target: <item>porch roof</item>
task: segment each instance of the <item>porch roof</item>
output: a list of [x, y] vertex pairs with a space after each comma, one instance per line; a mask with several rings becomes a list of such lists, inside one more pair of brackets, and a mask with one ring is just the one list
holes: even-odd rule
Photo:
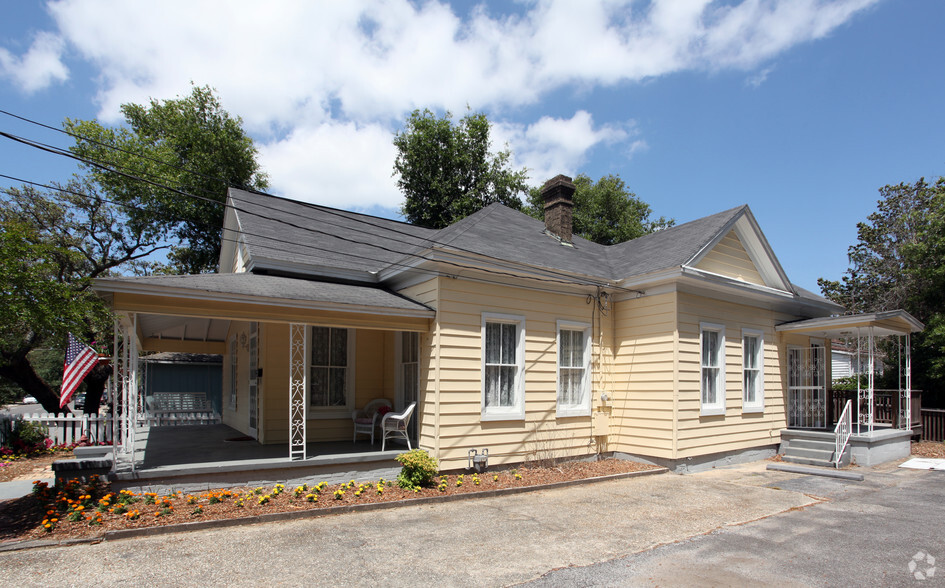
[[[205, 341], [222, 340], [226, 333], [228, 320], [242, 320], [285, 323], [294, 322], [335, 326], [425, 331], [436, 312], [425, 305], [380, 288], [247, 273], [172, 276], [120, 277], [96, 279], [93, 288], [101, 295], [109, 299], [114, 311], [138, 313], [141, 318], [138, 326], [142, 339], [169, 337]], [[192, 351], [184, 347], [161, 350]]]
[[835, 338], [848, 337], [857, 335], [858, 329], [873, 329], [873, 335], [880, 336], [902, 335], [923, 330], [924, 325], [905, 310], [888, 311], [850, 315], [822, 317], [787, 323], [777, 326], [776, 331], [783, 332], [801, 333], [813, 336], [828, 338]]

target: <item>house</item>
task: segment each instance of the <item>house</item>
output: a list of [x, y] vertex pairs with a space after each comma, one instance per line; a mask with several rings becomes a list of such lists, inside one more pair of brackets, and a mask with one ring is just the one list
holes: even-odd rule
[[[351, 442], [352, 412], [376, 398], [389, 399], [396, 411], [416, 402], [413, 442], [436, 457], [444, 470], [465, 468], [471, 450], [488, 450], [490, 466], [606, 453], [639, 458], [679, 470], [775, 454], [785, 429], [832, 429], [828, 419], [831, 316], [843, 312], [838, 305], [791, 283], [748, 206], [741, 206], [613, 246], [602, 246], [571, 234], [573, 183], [562, 175], [544, 185], [545, 223], [495, 203], [440, 231], [232, 188], [229, 192], [219, 274], [103, 278], [94, 285], [122, 318], [117, 332], [126, 343], [116, 362], [116, 382], [124, 383], [123, 436], [134, 445], [135, 363], [139, 350], [221, 354], [223, 358], [222, 422], [262, 446], [279, 446], [286, 461], [318, 458], [318, 443]], [[920, 327], [899, 315], [882, 323], [907, 333]], [[363, 456], [380, 453], [363, 440], [348, 449]], [[871, 330], [876, 316], [861, 325]]]

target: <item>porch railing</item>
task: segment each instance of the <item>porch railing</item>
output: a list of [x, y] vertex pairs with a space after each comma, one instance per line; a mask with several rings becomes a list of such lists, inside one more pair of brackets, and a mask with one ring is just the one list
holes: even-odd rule
[[836, 468], [839, 468], [843, 452], [849, 440], [852, 433], [852, 401], [847, 400], [841, 413], [834, 430], [835, 438], [835, 447], [834, 464]]
[[6, 444], [11, 437], [14, 422], [19, 420], [40, 423], [48, 429], [48, 437], [56, 444], [69, 444], [78, 443], [84, 433], [87, 437], [89, 442], [95, 444], [112, 442], [112, 420], [110, 415], [82, 415], [59, 413], [35, 413], [29, 414], [0, 416], [0, 444]]
[[945, 410], [941, 409], [921, 409], [921, 439], [924, 441], [945, 441]]
[[[873, 396], [873, 418], [875, 424], [887, 424], [895, 428], [906, 428], [900, 421], [901, 398], [898, 390], [880, 390], [876, 389]], [[828, 393], [828, 418], [831, 425], [836, 425], [843, 407], [847, 401], [857, 402], [857, 391], [851, 391], [830, 389]], [[910, 428], [918, 430], [923, 424], [921, 402], [922, 391], [917, 390], [911, 390], [910, 413], [911, 413]], [[866, 407], [861, 407], [861, 412], [866, 413]]]

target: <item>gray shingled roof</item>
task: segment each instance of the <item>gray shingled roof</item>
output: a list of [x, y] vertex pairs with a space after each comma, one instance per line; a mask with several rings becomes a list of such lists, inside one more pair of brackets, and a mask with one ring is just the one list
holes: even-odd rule
[[666, 229], [622, 243], [608, 247], [608, 255], [615, 280], [626, 278], [681, 266], [690, 260], [709, 243], [747, 207], [743, 205], [735, 208]]
[[383, 309], [413, 311], [432, 311], [426, 306], [380, 288], [374, 287], [332, 283], [247, 273], [209, 274], [103, 278], [95, 280], [96, 290], [101, 292], [118, 291], [130, 288], [141, 289], [150, 287], [180, 289], [196, 293], [216, 294], [328, 303], [342, 306], [349, 305], [353, 307], [372, 307]]
[[244, 232], [244, 239], [251, 256], [297, 265], [330, 267], [351, 271], [376, 272], [403, 258], [406, 254], [415, 253], [425, 248], [425, 239], [435, 235], [437, 231], [396, 221], [309, 204], [266, 195], [231, 189], [229, 193], [235, 204], [235, 213]]
[[572, 246], [563, 246], [544, 232], [544, 222], [498, 204], [493, 204], [441, 230], [426, 229], [408, 224], [239, 190], [230, 190], [238, 208], [237, 213], [251, 255], [294, 264], [330, 267], [345, 271], [377, 271], [431, 246], [559, 271], [595, 277], [601, 280], [617, 280], [680, 266], [694, 256], [746, 207], [742, 206], [613, 246], [603, 246], [576, 236]]

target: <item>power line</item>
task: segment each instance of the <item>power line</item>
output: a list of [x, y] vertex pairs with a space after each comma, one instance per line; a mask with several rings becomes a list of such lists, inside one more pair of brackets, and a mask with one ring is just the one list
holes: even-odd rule
[[[418, 254], [398, 252], [395, 253], [457, 268], [481, 272], [494, 275], [558, 284], [578, 286], [600, 287], [607, 285], [587, 282], [560, 280], [535, 276], [523, 276], [516, 274], [462, 264], [450, 261], [432, 259]], [[131, 205], [117, 202], [99, 196], [93, 196], [70, 189], [30, 181], [0, 173], [0, 177], [54, 191], [62, 192], [89, 199], [97, 199], [124, 208], [137, 208]], [[282, 239], [273, 236], [254, 233], [241, 230], [240, 234], [258, 237], [285, 244], [299, 246], [317, 251], [338, 254], [337, 250], [320, 247], [315, 245]], [[428, 275], [442, 277], [456, 277], [449, 274], [398, 262], [385, 262], [388, 267], [398, 267]], [[347, 252], [346, 256], [377, 263], [378, 259]], [[380, 247], [370, 243], [350, 239], [340, 238], [344, 240], [358, 244]], [[221, 241], [241, 244], [240, 240], [221, 236]], [[481, 279], [480, 281], [501, 285], [507, 285], [507, 283], [493, 280]], [[637, 291], [615, 286], [606, 286], [616, 290]], [[9, 195], [16, 195], [9, 190], [0, 189], [0, 191]], [[210, 228], [224, 228], [220, 227], [206, 225]], [[556, 289], [554, 292], [564, 293]], [[325, 233], [327, 236], [337, 236]]]
[[[105, 171], [115, 173], [134, 181], [140, 181], [160, 189], [164, 189], [188, 198], [195, 198], [209, 203], [224, 204], [217, 199], [196, 195], [146, 178], [120, 171], [128, 168], [109, 161], [107, 165], [98, 160], [79, 156], [67, 150], [0, 131], [0, 135], [17, 142], [54, 154], [70, 158]], [[314, 208], [324, 213], [371, 226], [386, 232], [405, 236], [418, 241], [411, 243], [398, 238], [393, 240], [409, 246], [419, 247], [423, 244], [438, 245], [478, 256], [484, 255], [479, 252], [440, 242], [432, 237], [421, 237], [386, 226], [371, 222], [362, 217], [368, 216], [357, 213], [345, 213], [319, 205], [283, 199], [294, 204]], [[306, 231], [353, 243], [377, 248], [396, 255], [411, 256], [430, 261], [436, 261], [467, 269], [479, 270], [512, 277], [522, 277], [517, 274], [501, 272], [426, 258], [418, 254], [401, 251], [303, 226], [281, 219], [240, 208], [231, 205], [234, 210]], [[531, 279], [571, 284], [597, 286], [605, 285], [611, 288], [638, 293], [639, 291], [611, 285], [606, 282], [576, 280], [566, 273], [549, 268], [543, 268], [550, 274], [565, 277], [565, 280], [550, 280], [536, 277]], [[76, 134], [60, 131], [64, 134], [78, 138], [185, 171], [190, 171], [143, 155], [132, 152]], [[8, 112], [0, 109], [1, 113], [47, 128], [59, 131], [53, 127]], [[251, 205], [280, 213], [284, 212], [274, 207], [255, 202]], [[246, 191], [273, 198], [279, 197], [256, 190]], [[322, 223], [344, 229], [349, 227], [323, 221]], [[508, 264], [509, 261], [488, 256], [484, 257]], [[256, 235], [262, 238], [279, 241], [267, 235]], [[198, 174], [212, 179], [221, 180], [202, 174]]]

